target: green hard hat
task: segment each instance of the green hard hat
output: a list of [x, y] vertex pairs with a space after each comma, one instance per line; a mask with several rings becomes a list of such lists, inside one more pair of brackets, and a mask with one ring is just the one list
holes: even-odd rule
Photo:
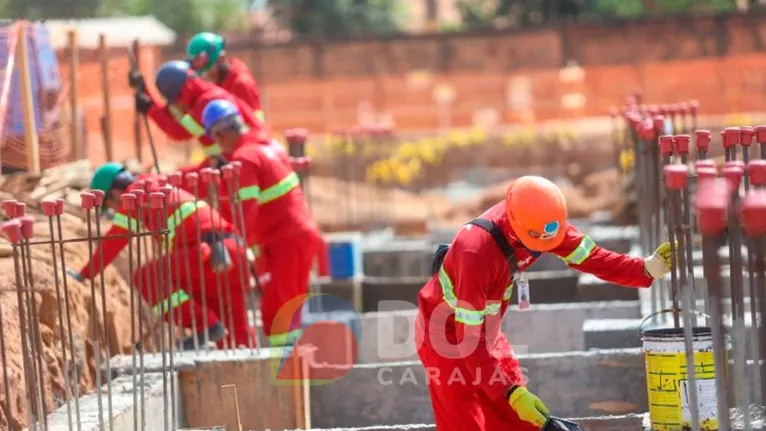
[[[190, 63], [197, 73], [204, 73], [212, 67], [220, 57], [225, 47], [224, 38], [220, 35], [210, 32], [202, 32], [194, 35], [189, 41], [187, 47], [187, 56]], [[203, 65], [195, 64], [194, 60], [198, 58], [202, 54], [206, 54], [207, 60]]]
[[126, 170], [126, 167], [122, 164], [114, 162], [109, 162], [100, 166], [95, 172], [90, 184], [90, 190], [100, 190], [105, 193], [109, 193], [113, 182], [119, 174]]

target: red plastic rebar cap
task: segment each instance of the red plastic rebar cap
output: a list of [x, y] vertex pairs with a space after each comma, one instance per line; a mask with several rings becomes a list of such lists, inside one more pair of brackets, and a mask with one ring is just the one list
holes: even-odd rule
[[687, 184], [687, 180], [688, 170], [686, 166], [681, 164], [666, 165], [663, 170], [664, 171], [666, 187], [673, 190], [681, 190], [685, 188]]
[[166, 185], [168, 182], [168, 181], [167, 177], [163, 175], [158, 175], [155, 180], [158, 187], [162, 187]]
[[236, 175], [238, 176], [241, 172], [242, 167], [242, 163], [241, 162], [237, 160], [238, 161], [233, 161], [230, 163], [233, 167]]
[[723, 176], [729, 183], [730, 187], [734, 190], [738, 189], [744, 174], [744, 170], [742, 167], [734, 165], [724, 166], [723, 172]]
[[147, 186], [147, 181], [145, 180], [136, 180], [133, 184], [136, 189], [140, 189], [145, 190]]
[[738, 144], [739, 140], [739, 136], [740, 130], [738, 127], [728, 127], [721, 132], [722, 140], [723, 147], [727, 149], [732, 147]]
[[711, 132], [708, 130], [695, 130], [695, 142], [697, 151], [702, 152], [708, 152], [711, 140]]
[[162, 209], [165, 201], [165, 197], [164, 193], [160, 192], [154, 192], [149, 194], [149, 205], [151, 209]]
[[689, 108], [691, 115], [696, 115], [699, 111], [699, 102], [696, 100], [693, 100], [689, 101]]
[[105, 194], [102, 190], [91, 190], [90, 193], [94, 195], [95, 199], [95, 204], [97, 208], [101, 207], [103, 203]]
[[652, 120], [654, 128], [657, 132], [657, 133], [661, 133], [664, 129], [665, 125], [665, 117], [662, 115], [654, 115]]
[[308, 130], [301, 128], [292, 129], [286, 130], [284, 134], [286, 139], [289, 144], [294, 145], [305, 145], [308, 137]]
[[199, 176], [197, 173], [193, 172], [185, 175], [185, 180], [187, 187], [191, 188], [193, 189], [197, 187], [199, 180]]
[[640, 123], [641, 119], [640, 115], [636, 112], [634, 111], [630, 111], [632, 112], [627, 113], [625, 117], [629, 125], [632, 129], [636, 129]]
[[12, 218], [16, 216], [16, 207], [17, 201], [12, 199], [10, 200], [5, 200], [2, 204], [5, 217], [10, 218]]
[[56, 204], [56, 213], [57, 215], [61, 215], [64, 213], [64, 209], [66, 201], [63, 198], [59, 198], [55, 200]]
[[716, 164], [714, 160], [710, 159], [705, 159], [701, 160], [697, 160], [695, 163], [695, 167], [696, 169], [703, 168], [711, 168], [715, 169], [716, 168]]
[[712, 179], [717, 177], [718, 173], [716, 169], [711, 167], [698, 167], [696, 170], [696, 174], [698, 179]]
[[643, 139], [647, 141], [653, 140], [655, 137], [655, 133], [654, 124], [652, 120], [647, 118], [647, 119], [643, 120], [638, 127], [639, 136]]
[[766, 191], [762, 190], [758, 190], [747, 194], [742, 202], [741, 213], [744, 229], [750, 235], [762, 235], [766, 234]]
[[734, 160], [730, 161], [726, 161], [724, 164], [724, 167], [734, 166], [744, 171], [745, 167], [745, 163], [743, 161], [739, 160]]
[[695, 204], [697, 212], [699, 229], [702, 234], [707, 236], [722, 234], [726, 227], [726, 217], [730, 191], [726, 181], [719, 179], [701, 180], [696, 195]]
[[659, 137], [659, 141], [660, 152], [663, 157], [671, 156], [674, 152], [674, 137], [671, 135], [663, 135]]
[[760, 160], [754, 160], [749, 162], [746, 169], [748, 173], [749, 179], [752, 184], [756, 186], [762, 186], [766, 185], [766, 160], [758, 159]]
[[229, 164], [222, 166], [221, 168], [222, 178], [223, 176], [224, 180], [229, 181], [233, 179], [235, 171], [233, 166]]
[[55, 200], [51, 199], [45, 199], [41, 201], [40, 205], [42, 209], [43, 214], [47, 217], [52, 217], [56, 215], [56, 210], [57, 204]]
[[668, 107], [668, 112], [671, 117], [674, 117], [679, 114], [680, 108], [681, 107], [677, 104], [669, 104]]
[[167, 184], [159, 189], [162, 194], [167, 198], [171, 195], [174, 189], [173, 188], [171, 185]]
[[218, 184], [220, 181], [220, 177], [221, 175], [219, 170], [217, 169], [212, 169], [210, 175], [210, 179], [214, 184]]
[[651, 116], [653, 117], [659, 115], [660, 113], [659, 107], [656, 105], [649, 105], [647, 108], [647, 113]]
[[212, 169], [210, 168], [204, 168], [200, 170], [200, 177], [201, 181], [205, 184], [209, 183], [212, 175]]
[[182, 185], [183, 179], [183, 174], [180, 172], [175, 172], [168, 175], [168, 182], [171, 186], [175, 187], [179, 187]]
[[762, 125], [760, 126], [756, 126], [754, 129], [756, 136], [756, 141], [760, 143], [766, 143], [766, 126]]
[[670, 106], [666, 104], [664, 104], [659, 107], [661, 115], [668, 116], [670, 113]]
[[81, 202], [81, 207], [84, 209], [89, 210], [93, 208], [95, 204], [95, 195], [89, 192], [82, 192], [81, 194], [80, 192]]
[[138, 207], [142, 206], [145, 202], [145, 196], [146, 192], [144, 190], [140, 189], [135, 189], [130, 192], [136, 196], [136, 206]]
[[753, 144], [753, 140], [755, 136], [755, 130], [751, 127], [740, 127], [739, 140], [740, 145], [748, 147]]
[[131, 211], [135, 210], [137, 198], [135, 194], [131, 193], [122, 193], [121, 198], [121, 206], [124, 211]]
[[22, 217], [26, 215], [26, 210], [27, 206], [26, 203], [20, 202], [16, 202], [15, 217]]
[[690, 135], [676, 135], [674, 138], [674, 142], [675, 148], [678, 153], [682, 155], [689, 155], [689, 150], [691, 139]]
[[22, 222], [18, 219], [15, 219], [4, 222], [1, 227], [4, 234], [8, 239], [11, 243], [16, 244], [20, 243], [23, 239], [22, 230]]
[[678, 104], [678, 109], [680, 114], [685, 115], [689, 113], [689, 108], [690, 110], [688, 103], [684, 102]]
[[21, 228], [22, 234], [24, 238], [29, 239], [33, 238], [34, 234], [34, 228], [35, 220], [33, 216], [25, 216], [20, 218], [21, 224], [22, 224]]

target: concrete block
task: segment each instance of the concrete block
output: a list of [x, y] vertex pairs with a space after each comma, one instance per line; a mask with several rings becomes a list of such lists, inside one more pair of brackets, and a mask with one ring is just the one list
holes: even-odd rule
[[436, 247], [425, 240], [398, 240], [372, 247], [365, 247], [363, 254], [363, 266], [365, 275], [379, 277], [417, 277], [429, 275], [432, 258]]
[[[583, 324], [583, 331], [585, 343], [585, 350], [595, 349], [616, 348], [631, 348], [642, 347], [640, 325], [643, 319], [596, 319], [586, 320]], [[645, 329], [649, 329], [648, 325]]]
[[[110, 422], [107, 400], [107, 390], [105, 385], [100, 391], [93, 391], [79, 398], [80, 416], [80, 427], [73, 423], [80, 431], [99, 431], [111, 425], [109, 429], [126, 431], [134, 429], [134, 420], [138, 420], [139, 428], [142, 423], [141, 416], [143, 411], [144, 429], [165, 429], [165, 418], [167, 417], [168, 428], [172, 423], [169, 404], [173, 398], [168, 395], [170, 386], [169, 378], [166, 382], [167, 386], [163, 390], [163, 375], [158, 373], [150, 373], [144, 375], [142, 380], [138, 380], [139, 388], [133, 386], [132, 376], [122, 376], [111, 381], [112, 405], [112, 417]], [[65, 404], [48, 416], [48, 431], [71, 431], [68, 418], [67, 407]], [[73, 422], [75, 418], [74, 403], [70, 406]], [[99, 415], [99, 396], [102, 400], [101, 418]], [[134, 404], [134, 394], [136, 393], [139, 405]], [[181, 425], [180, 418], [176, 418], [175, 425]], [[143, 404], [141, 406], [140, 395], [143, 391]], [[170, 379], [175, 379], [177, 375], [171, 374]]]
[[430, 278], [430, 276], [419, 276], [415, 277], [365, 277], [362, 284], [363, 295], [362, 308], [363, 312], [371, 312], [378, 311], [380, 302], [387, 302], [392, 303], [396, 302], [403, 303], [417, 304], [417, 298], [420, 291]]
[[310, 301], [307, 312], [319, 312], [334, 311], [340, 308], [345, 310], [347, 308], [345, 304], [351, 304], [358, 312], [362, 312], [363, 300], [363, 292], [361, 280], [335, 280], [325, 279], [314, 282], [310, 287], [312, 292], [329, 296]]
[[[575, 417], [640, 413], [647, 410], [644, 362], [640, 349], [582, 352], [532, 355], [520, 355], [519, 359], [526, 375], [530, 377], [528, 387], [541, 398], [556, 415], [564, 417]], [[326, 385], [311, 387], [312, 425], [321, 428], [344, 427], [361, 427], [377, 425], [394, 425], [404, 423], [429, 423], [433, 421], [424, 368], [417, 362], [397, 362], [386, 364], [361, 364], [354, 367], [342, 378]]]
[[578, 277], [577, 295], [580, 300], [585, 302], [590, 301], [608, 301], [613, 300], [634, 301], [639, 299], [639, 289], [626, 287], [604, 281], [590, 274], [581, 273]]

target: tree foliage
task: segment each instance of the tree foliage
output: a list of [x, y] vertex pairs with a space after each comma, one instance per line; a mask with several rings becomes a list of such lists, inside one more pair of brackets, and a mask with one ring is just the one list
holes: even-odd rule
[[330, 38], [356, 36], [368, 34], [387, 34], [398, 32], [403, 14], [402, 3], [390, 0], [270, 0], [269, 5], [273, 12], [273, 16], [283, 27], [288, 28], [299, 37], [326, 37]]

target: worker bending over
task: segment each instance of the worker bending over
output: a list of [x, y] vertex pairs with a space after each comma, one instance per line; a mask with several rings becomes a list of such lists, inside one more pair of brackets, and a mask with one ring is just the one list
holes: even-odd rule
[[[105, 234], [100, 248], [74, 277], [82, 281], [100, 274], [102, 258], [104, 266], [109, 265], [129, 242], [128, 231], [137, 231], [139, 224], [147, 231], [169, 230], [167, 238], [170, 255], [163, 259], [148, 253], [154, 260], [149, 260], [133, 273], [134, 285], [138, 286], [142, 296], [157, 314], [162, 314], [166, 321], [176, 320], [177, 324], [185, 328], [198, 330], [197, 335], [183, 341], [183, 349], [191, 349], [207, 340], [222, 346], [248, 346], [252, 332], [248, 324], [242, 285], [237, 262], [246, 262], [245, 249], [237, 246], [237, 239], [231, 224], [203, 202], [196, 202], [194, 197], [185, 191], [173, 188], [167, 195], [167, 212], [149, 209], [146, 204], [140, 211], [122, 209], [122, 194], [142, 189], [148, 194], [162, 190], [158, 182], [161, 176], [154, 174], [145, 174], [137, 178], [119, 163], [106, 163], [97, 169], [89, 188], [105, 192], [104, 204], [115, 212], [112, 226]], [[218, 298], [217, 277], [228, 278], [228, 283], [221, 280], [222, 289], [228, 288], [229, 292], [223, 292], [223, 298]], [[233, 327], [229, 329], [229, 342], [225, 343], [226, 325], [233, 321]], [[168, 280], [169, 285], [158, 286], [158, 279]], [[206, 301], [206, 310], [201, 307], [203, 294]], [[219, 316], [222, 305], [227, 316]], [[225, 264], [226, 270], [218, 269]]]
[[603, 249], [567, 222], [567, 205], [561, 191], [551, 182], [538, 176], [524, 176], [514, 181], [508, 188], [504, 200], [461, 228], [448, 248], [441, 247], [434, 260], [434, 275], [419, 293], [419, 315], [416, 325], [416, 338], [419, 356], [429, 375], [428, 383], [437, 429], [443, 431], [541, 430], [549, 414], [543, 403], [525, 387], [524, 376], [510, 344], [501, 330], [501, 322], [516, 285], [520, 305], [528, 302], [529, 294], [524, 273], [544, 251], [558, 256], [573, 269], [592, 274], [606, 281], [630, 287], [647, 287], [670, 272], [670, 244], [664, 243], [649, 259], [637, 258]]
[[[161, 104], [147, 92], [137, 92], [135, 98], [136, 111], [146, 115], [173, 140], [184, 141], [197, 138], [202, 145], [206, 159], [201, 166], [191, 166], [180, 169], [185, 173], [199, 170], [204, 167], [217, 166], [225, 162], [225, 155], [218, 144], [206, 134], [204, 129], [201, 125], [203, 108], [211, 101], [223, 99], [235, 104], [243, 113], [242, 118], [254, 132], [259, 132], [257, 140], [268, 144], [269, 140], [261, 122], [255, 118], [250, 108], [244, 101], [212, 83], [206, 81], [194, 74], [186, 61], [171, 61], [163, 64], [156, 73], [155, 81], [156, 87], [167, 103]], [[129, 80], [134, 88], [146, 88], [132, 73]]]
[[202, 32], [192, 36], [187, 45], [187, 60], [195, 72], [207, 78], [230, 93], [240, 98], [253, 110], [253, 114], [261, 120], [266, 120], [262, 108], [260, 90], [248, 66], [242, 61], [235, 57], [227, 55], [225, 48], [225, 39], [221, 35], [210, 32]]
[[270, 278], [262, 284], [261, 312], [264, 328], [272, 347], [294, 344], [301, 334], [301, 315], [295, 312], [288, 332], [276, 332], [272, 324], [281, 307], [294, 298], [307, 294], [311, 268], [321, 245], [321, 239], [315, 222], [308, 211], [297, 175], [271, 147], [262, 145], [249, 145], [255, 138], [243, 120], [236, 106], [226, 100], [215, 100], [206, 107], [203, 114], [203, 123], [208, 133], [220, 142], [225, 152], [232, 152], [230, 160], [241, 163], [240, 187], [237, 193], [241, 202], [248, 246], [254, 249], [260, 274], [270, 274]]

